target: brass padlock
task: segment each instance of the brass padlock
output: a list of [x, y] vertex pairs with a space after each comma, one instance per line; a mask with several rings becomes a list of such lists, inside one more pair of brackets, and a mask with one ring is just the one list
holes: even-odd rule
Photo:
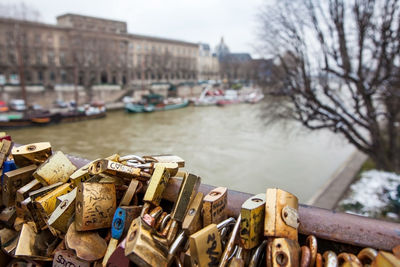
[[172, 219], [178, 222], [183, 222], [189, 205], [191, 200], [193, 199], [196, 194], [201, 181], [201, 178], [193, 174], [189, 173], [189, 174], [184, 176], [181, 184], [177, 199], [174, 204], [173, 211], [172, 209], [171, 215]]
[[270, 265], [267, 261], [267, 266], [278, 267], [284, 266], [299, 267], [300, 259], [300, 248], [298, 242], [291, 239], [285, 238], [274, 238], [271, 244], [271, 250], [269, 252], [267, 248], [267, 253], [270, 253], [270, 257], [265, 257], [268, 259], [270, 258], [272, 262]]
[[35, 164], [24, 167], [11, 171], [5, 173], [3, 180], [3, 189], [2, 187], [3, 193], [2, 195], [3, 199], [3, 205], [7, 206], [7, 207], [15, 205], [15, 201], [16, 195], [17, 190], [31, 181], [33, 172], [36, 170], [37, 166]]
[[34, 179], [28, 183], [17, 190], [15, 200], [16, 198], [16, 202], [21, 202], [25, 199], [29, 197], [29, 193], [30, 193], [41, 188], [42, 186], [40, 182], [38, 180]]
[[185, 234], [190, 235], [196, 232], [202, 228], [202, 224], [201, 215], [203, 203], [204, 194], [200, 192], [198, 192], [195, 197], [191, 202], [188, 208], [188, 210], [182, 224], [182, 229], [187, 233]]
[[100, 236], [96, 231], [83, 231], [81, 232], [77, 231], [75, 222], [72, 222], [68, 229], [68, 230], [65, 236], [65, 244], [67, 248], [74, 250], [76, 254], [79, 258], [90, 262], [101, 259], [105, 255], [107, 247], [106, 241], [102, 238]]
[[298, 232], [297, 230], [300, 223], [298, 213], [298, 201], [297, 197], [292, 194], [287, 192], [280, 189], [273, 189], [269, 188], [266, 192], [265, 219], [264, 231], [264, 235], [268, 237], [280, 237], [287, 238], [298, 241]]
[[53, 260], [52, 267], [74, 267], [72, 266], [81, 267], [90, 267], [90, 262], [85, 261], [78, 258], [73, 251], [69, 250], [60, 250], [55, 253]]
[[400, 259], [396, 257], [392, 254], [388, 252], [383, 251], [379, 251], [378, 255], [376, 257], [373, 262], [372, 261], [371, 267], [383, 267], [400, 266]]
[[57, 201], [57, 197], [68, 193], [72, 191], [73, 189], [71, 183], [67, 183], [60, 186], [46, 194], [35, 199], [34, 203], [36, 208], [37, 208], [41, 215], [44, 220], [47, 220], [51, 213], [55, 210]]
[[42, 217], [37, 210], [34, 205], [31, 198], [29, 196], [28, 198], [21, 202], [21, 208], [23, 216], [24, 221], [26, 221], [29, 225], [29, 222], [32, 222], [33, 224], [34, 225], [30, 224], [33, 228], [35, 232], [37, 232], [45, 226], [46, 224]]
[[89, 173], [89, 167], [91, 163], [91, 162], [78, 169], [70, 175], [70, 179], [72, 184], [76, 187], [77, 186], [82, 182], [85, 182], [91, 178], [91, 176]]
[[71, 192], [57, 197], [57, 202], [59, 202], [55, 210], [51, 214], [47, 222], [50, 230], [53, 234], [59, 236], [67, 232], [69, 226], [69, 222], [73, 216], [75, 212], [75, 203], [77, 188], [74, 188]]
[[126, 238], [125, 249], [125, 256], [129, 257], [131, 261], [140, 266], [167, 266], [167, 252], [168, 254], [167, 248], [162, 246], [154, 240], [153, 235], [153, 230], [150, 226], [145, 223], [141, 217], [137, 217], [132, 223], [130, 227]]
[[13, 142], [5, 139], [2, 139], [0, 143], [0, 170], [2, 169], [4, 161], [6, 161], [7, 158], [10, 153], [11, 149], [13, 145]]
[[241, 208], [240, 237], [240, 241], [243, 248], [247, 249], [251, 249], [259, 245], [263, 238], [264, 223], [265, 211], [265, 194], [258, 194], [248, 199], [243, 203]]
[[76, 199], [76, 212], [75, 216], [76, 228], [79, 231], [83, 231], [104, 228], [110, 228], [116, 208], [116, 192], [114, 184], [86, 183], [81, 183], [78, 188]]
[[222, 252], [222, 247], [221, 243], [220, 234], [216, 224], [210, 224], [199, 231], [191, 235], [189, 239], [190, 245], [190, 253], [192, 262], [192, 266], [201, 266], [199, 267], [208, 266], [218, 266], [219, 260], [221, 256]]
[[[125, 165], [121, 163], [105, 159], [99, 159], [101, 160], [94, 161], [89, 167], [89, 173], [93, 175], [99, 174], [104, 172], [109, 174], [114, 175], [121, 177], [132, 178], [141, 179], [140, 177], [142, 173], [140, 168], [136, 168]], [[143, 179], [147, 181], [149, 179]]]
[[34, 173], [33, 176], [44, 185], [51, 185], [56, 183], [61, 182], [65, 183], [69, 178], [71, 174], [75, 172], [77, 168], [72, 163], [61, 151], [57, 151], [48, 158], [44, 163], [40, 165]]
[[203, 227], [213, 223], [218, 223], [226, 219], [227, 215], [226, 213], [227, 199], [227, 187], [219, 187], [214, 189], [205, 196], [203, 200]]
[[52, 150], [50, 142], [42, 142], [29, 144], [23, 146], [15, 147], [13, 148], [11, 153], [13, 156], [15, 162], [18, 167], [22, 167], [33, 164], [39, 165], [43, 163], [52, 155]]
[[145, 194], [143, 198], [143, 201], [150, 203], [156, 206], [158, 206], [161, 200], [162, 195], [165, 189], [168, 184], [168, 181], [170, 177], [169, 173], [164, 166], [160, 166], [156, 167], [151, 178], [147, 189]]
[[46, 194], [50, 192], [63, 185], [62, 181], [48, 186], [44, 186], [36, 190], [32, 191], [28, 193], [29, 196], [32, 200], [33, 202], [37, 198]]

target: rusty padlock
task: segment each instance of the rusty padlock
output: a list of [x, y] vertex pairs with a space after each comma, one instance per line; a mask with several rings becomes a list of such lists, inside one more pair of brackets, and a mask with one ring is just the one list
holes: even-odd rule
[[280, 189], [274, 189], [268, 188], [266, 192], [265, 216], [264, 229], [264, 236], [271, 237], [277, 237], [288, 238], [297, 241], [298, 239], [298, 232], [297, 230], [300, 223], [298, 213], [298, 201], [297, 197], [292, 194], [287, 192]]
[[205, 197], [204, 195], [203, 204], [203, 227], [213, 223], [218, 223], [226, 219], [227, 215], [226, 213], [227, 201], [227, 187], [218, 187], [209, 192]]

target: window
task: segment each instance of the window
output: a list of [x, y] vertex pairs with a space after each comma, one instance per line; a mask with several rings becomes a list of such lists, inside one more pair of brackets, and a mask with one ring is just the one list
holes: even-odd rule
[[37, 75], [39, 83], [40, 82], [44, 81], [43, 80], [43, 72], [42, 71], [38, 71]]
[[54, 52], [53, 51], [49, 51], [48, 54], [48, 64], [54, 64]]
[[65, 53], [64, 52], [60, 52], [60, 56], [59, 57], [60, 63], [61, 65], [65, 65], [66, 61], [65, 60]]
[[64, 46], [65, 44], [65, 38], [62, 36], [60, 36], [59, 40], [60, 46]]
[[136, 45], [136, 50], [139, 51], [141, 50], [141, 45], [139, 44]]
[[61, 72], [61, 77], [62, 83], [65, 83], [63, 84], [67, 83], [67, 74], [65, 70], [61, 70], [60, 74]]
[[8, 56], [8, 60], [10, 64], [16, 64], [16, 58], [14, 53], [13, 52], [9, 52]]
[[48, 47], [49, 46], [53, 46], [53, 39], [52, 35], [48, 35], [47, 38]]
[[35, 34], [34, 38], [34, 42], [37, 46], [38, 45], [41, 43], [41, 35], [39, 34]]
[[55, 74], [52, 70], [50, 73], [50, 79], [51, 81], [55, 81]]
[[36, 62], [37, 64], [41, 64], [42, 62], [42, 56], [41, 51], [37, 51], [36, 54]]

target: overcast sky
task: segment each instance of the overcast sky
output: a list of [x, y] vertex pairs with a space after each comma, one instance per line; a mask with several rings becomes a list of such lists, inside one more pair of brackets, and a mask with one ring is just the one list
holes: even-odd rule
[[[258, 56], [253, 46], [256, 40], [257, 22], [257, 13], [266, 0], [147, 0], [25, 0], [24, 2], [40, 11], [42, 22], [54, 24], [57, 16], [66, 13], [74, 13], [126, 21], [128, 25], [128, 32], [133, 33], [163, 37], [195, 42], [204, 42], [210, 44], [213, 49], [219, 42], [222, 35], [231, 52], [247, 52], [258, 58]], [[0, 0], [3, 4], [18, 3], [18, 0]]]

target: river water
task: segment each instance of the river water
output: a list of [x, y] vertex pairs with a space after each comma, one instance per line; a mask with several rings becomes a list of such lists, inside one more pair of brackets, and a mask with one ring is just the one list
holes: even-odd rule
[[264, 103], [255, 105], [244, 104], [221, 107], [191, 107], [170, 111], [141, 114], [129, 114], [122, 111], [109, 112], [106, 118], [97, 120], [8, 131], [16, 142], [22, 144], [44, 141], [51, 142], [53, 149], [91, 159], [108, 156], [115, 153], [122, 155], [131, 154], [145, 155], [167, 153], [175, 154], [185, 159], [187, 170], [202, 177], [202, 182], [250, 193], [262, 193], [268, 187], [277, 187], [298, 195], [300, 202], [307, 202], [318, 190], [348, 158], [354, 149], [341, 138], [327, 131], [311, 132], [294, 123], [282, 125], [266, 126], [260, 116]]

